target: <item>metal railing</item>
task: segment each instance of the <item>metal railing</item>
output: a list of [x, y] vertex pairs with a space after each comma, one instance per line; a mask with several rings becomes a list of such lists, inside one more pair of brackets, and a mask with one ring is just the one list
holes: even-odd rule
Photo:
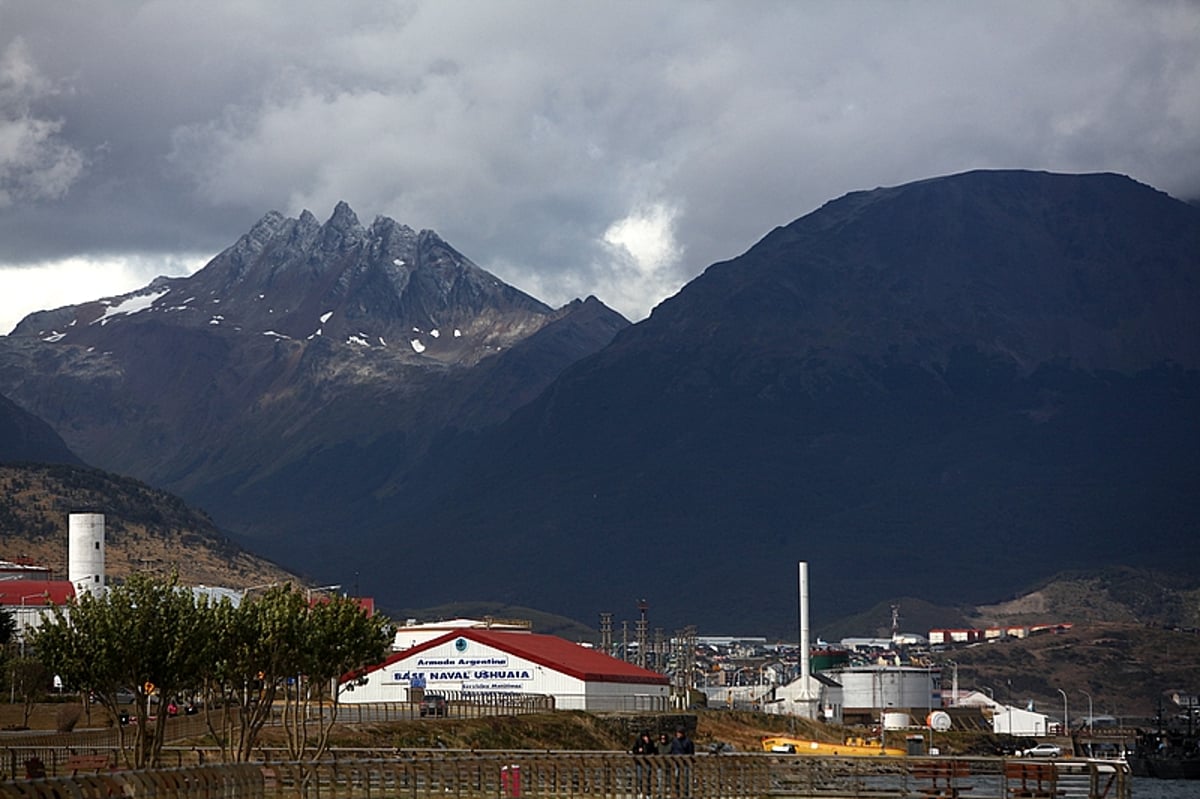
[[[501, 715], [518, 715], [548, 712], [555, 710], [555, 697], [544, 695], [496, 694], [460, 694], [455, 691], [442, 694], [447, 700], [445, 716], [457, 718], [477, 718]], [[364, 703], [340, 702], [337, 707], [337, 719], [339, 723], [385, 722], [408, 720], [422, 716], [420, 701], [405, 702], [376, 702]], [[321, 711], [328, 712], [330, 708], [326, 707]]]

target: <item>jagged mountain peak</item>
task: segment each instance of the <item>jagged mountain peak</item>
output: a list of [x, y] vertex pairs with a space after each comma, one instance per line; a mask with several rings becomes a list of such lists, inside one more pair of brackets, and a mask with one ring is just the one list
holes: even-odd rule
[[365, 229], [348, 203], [341, 201], [323, 224], [307, 209], [296, 219], [270, 210], [233, 244], [189, 278], [159, 278], [137, 292], [28, 316], [14, 331], [14, 335], [35, 336], [52, 343], [98, 345], [120, 327], [151, 322], [206, 331], [210, 335], [252, 334], [280, 341], [309, 342], [321, 338], [364, 350], [397, 349], [407, 359], [471, 363], [505, 348], [550, 320], [552, 309], [475, 265], [432, 230], [416, 230], [380, 215]]
[[338, 229], [347, 230], [356, 229], [361, 227], [357, 216], [345, 200], [338, 201], [330, 218], [326, 224], [331, 227]]

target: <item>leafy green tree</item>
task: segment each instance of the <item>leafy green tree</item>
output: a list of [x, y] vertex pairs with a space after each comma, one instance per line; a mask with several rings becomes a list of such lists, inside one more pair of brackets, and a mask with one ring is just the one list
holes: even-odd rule
[[[167, 719], [150, 722], [150, 694], [157, 694], [164, 703], [178, 697], [202, 694], [208, 726], [227, 761], [249, 761], [259, 734], [278, 708], [293, 758], [319, 757], [327, 745], [329, 731], [337, 717], [330, 689], [338, 675], [379, 662], [386, 654], [391, 632], [384, 617], [368, 617], [354, 600], [333, 597], [311, 605], [305, 594], [287, 585], [271, 588], [262, 597], [235, 605], [227, 599], [212, 605], [179, 586], [177, 580], [137, 574], [99, 599], [87, 593], [54, 611], [32, 639], [43, 662], [69, 684], [91, 693], [114, 717], [119, 716], [118, 691], [133, 690], [136, 725], [118, 728], [125, 763], [134, 768], [158, 767]], [[309, 730], [314, 705], [318, 706], [319, 730]]]
[[17, 626], [16, 620], [12, 612], [6, 609], [0, 609], [0, 647], [6, 646], [16, 640]]
[[11, 646], [16, 637], [17, 624], [13, 613], [6, 609], [0, 608], [0, 673], [6, 674], [12, 681], [12, 693], [15, 697], [16, 685], [16, 675], [11, 666], [13, 655]]
[[[308, 607], [302, 631], [303, 642], [294, 690], [285, 694], [283, 717], [290, 757], [299, 760], [309, 751], [312, 759], [317, 760], [327, 750], [329, 734], [337, 718], [338, 704], [336, 700], [337, 681], [340, 676], [379, 662], [386, 656], [392, 637], [390, 626], [382, 617], [369, 616], [355, 599], [343, 597], [322, 598]], [[308, 722], [314, 715], [322, 720], [318, 729], [311, 731]]]
[[132, 728], [132, 742], [126, 726], [119, 727], [119, 741], [126, 764], [134, 769], [159, 766], [166, 719], [150, 724], [150, 696], [155, 693], [164, 700], [193, 691], [199, 684], [206, 665], [204, 648], [194, 643], [210, 635], [213, 615], [190, 591], [179, 587], [176, 575], [166, 579], [135, 573], [124, 584], [114, 587], [101, 599], [87, 593], [54, 610], [32, 638], [43, 662], [68, 683], [91, 693], [115, 718], [120, 712], [117, 700], [118, 690], [133, 689], [136, 724]]
[[23, 703], [22, 714], [22, 727], [28, 727], [30, 717], [36, 704], [44, 699], [52, 679], [52, 675], [40, 658], [35, 656], [22, 656], [14, 659], [12, 663], [12, 671], [15, 695]]
[[207, 647], [208, 679], [204, 687], [205, 711], [209, 729], [217, 741], [225, 761], [242, 762], [249, 760], [261, 728], [271, 720], [276, 699], [288, 676], [294, 674], [299, 649], [302, 645], [299, 628], [303, 619], [304, 598], [289, 585], [275, 586], [254, 600], [245, 599], [236, 607], [226, 601], [217, 606], [214, 632]]
[[[353, 599], [335, 598], [311, 604], [304, 593], [286, 584], [269, 588], [262, 596], [242, 602], [236, 609], [225, 602], [215, 608], [218, 617], [206, 659], [209, 664], [205, 706], [210, 731], [217, 740], [227, 761], [243, 762], [250, 759], [260, 731], [278, 709], [287, 733], [289, 752], [293, 758], [318, 757], [327, 745], [329, 730], [336, 719], [336, 707], [331, 703], [325, 713], [331, 681], [341, 673], [377, 662], [385, 656], [390, 639], [387, 621], [382, 617], [368, 617]], [[309, 726], [314, 705], [320, 706], [321, 727], [312, 735]]]

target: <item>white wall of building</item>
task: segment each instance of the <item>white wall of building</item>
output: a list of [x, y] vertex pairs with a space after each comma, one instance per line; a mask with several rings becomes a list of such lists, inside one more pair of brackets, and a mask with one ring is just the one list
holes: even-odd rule
[[411, 689], [420, 688], [429, 693], [442, 693], [456, 697], [473, 694], [521, 694], [554, 696], [557, 709], [611, 710], [663, 709], [669, 697], [669, 685], [584, 680], [500, 649], [461, 636], [411, 654], [397, 653], [392, 661], [366, 675], [366, 684], [340, 694], [339, 701], [344, 703], [395, 702], [411, 701]]
[[816, 718], [827, 723], [842, 723], [843, 691], [840, 686], [832, 685], [810, 675], [807, 689], [803, 683], [803, 678], [798, 678], [789, 683], [775, 687], [774, 701], [765, 703], [763, 709], [768, 713], [800, 716], [804, 718]]
[[1049, 727], [1049, 717], [1043, 714], [1010, 706], [1002, 705], [994, 708], [992, 719], [993, 733], [998, 734], [1007, 734], [1017, 736], [1029, 736], [1038, 737], [1047, 735]]
[[392, 647], [393, 651], [402, 651], [424, 644], [450, 632], [467, 629], [479, 629], [520, 631], [530, 629], [528, 624], [492, 621], [481, 619], [459, 618], [428, 623], [409, 623], [396, 629]]
[[667, 686], [589, 681], [584, 684], [583, 703], [578, 705], [571, 701], [571, 697], [556, 697], [556, 708], [595, 711], [663, 711], [666, 707], [669, 691]]

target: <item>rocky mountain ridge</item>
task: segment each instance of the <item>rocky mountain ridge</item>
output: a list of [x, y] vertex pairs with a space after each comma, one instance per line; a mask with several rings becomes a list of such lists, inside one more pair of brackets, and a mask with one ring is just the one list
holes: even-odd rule
[[[169, 488], [210, 509], [224, 526], [269, 531], [282, 555], [292, 546], [291, 526], [309, 524], [314, 511], [329, 525], [342, 518], [329, 508], [369, 499], [372, 490], [393, 491], [438, 438], [454, 430], [495, 423], [540, 391], [563, 367], [605, 345], [628, 322], [592, 297], [554, 310], [477, 267], [431, 231], [416, 232], [383, 216], [364, 229], [348, 205], [341, 202], [323, 225], [307, 212], [294, 220], [272, 211], [192, 277], [158, 279], [135, 293], [29, 315], [0, 344], [0, 389], [58, 430], [85, 461]], [[341, 487], [330, 492], [330, 474], [346, 477]], [[309, 527], [301, 537], [320, 536]]]
[[477, 267], [430, 230], [418, 232], [383, 216], [364, 229], [348, 204], [341, 202], [323, 225], [307, 210], [294, 220], [270, 211], [234, 244], [191, 277], [157, 279], [141, 290], [117, 297], [29, 315], [11, 332], [13, 337], [35, 336], [46, 342], [93, 346], [113, 346], [113, 328], [166, 318], [171, 326], [214, 333], [229, 331], [258, 333], [273, 343], [294, 342], [288, 350], [297, 351], [318, 338], [375, 355], [385, 353], [401, 363], [473, 364], [525, 337], [559, 315], [549, 307]]

